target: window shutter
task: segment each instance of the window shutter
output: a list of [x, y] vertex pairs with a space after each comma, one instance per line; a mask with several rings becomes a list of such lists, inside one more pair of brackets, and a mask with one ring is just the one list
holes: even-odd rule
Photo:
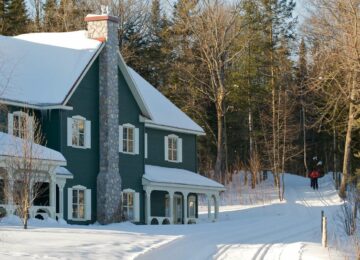
[[135, 222], [139, 222], [140, 220], [140, 197], [138, 192], [135, 192], [134, 195], [134, 220]]
[[86, 120], [85, 123], [85, 147], [87, 148], [91, 148], [91, 121]]
[[87, 220], [91, 220], [91, 203], [92, 205], [91, 200], [91, 189], [86, 189], [85, 192], [85, 219]]
[[27, 119], [27, 123], [29, 138], [32, 139], [34, 138], [34, 118], [33, 116], [29, 116]]
[[13, 135], [13, 115], [12, 113], [8, 113], [8, 134]]
[[119, 127], [119, 152], [123, 152], [123, 128], [120, 124]]
[[68, 146], [72, 146], [72, 131], [73, 119], [71, 118], [67, 118], [67, 144]]
[[165, 161], [168, 161], [168, 136], [165, 136], [164, 143], [164, 149]]
[[72, 212], [73, 214], [72, 209], [72, 189], [70, 188], [66, 189], [68, 190], [67, 202], [68, 212], [67, 211], [68, 215], [68, 220], [71, 220], [72, 218]]
[[134, 131], [135, 129], [135, 134], [134, 138], [135, 138], [134, 142], [135, 146], [134, 149], [135, 147], [135, 154], [139, 154], [139, 142], [140, 144], [139, 139], [139, 128], [135, 128]]
[[147, 160], [148, 156], [148, 135], [149, 134], [145, 133], [144, 144], [144, 156]]
[[183, 153], [182, 150], [182, 139], [180, 138], [178, 138], [177, 143], [177, 154], [178, 162], [182, 162], [183, 158], [182, 160]]

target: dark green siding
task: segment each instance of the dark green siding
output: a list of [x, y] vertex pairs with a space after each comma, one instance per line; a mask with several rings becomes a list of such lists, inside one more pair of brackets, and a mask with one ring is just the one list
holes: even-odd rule
[[139, 154], [135, 155], [122, 153], [119, 153], [119, 168], [122, 180], [122, 189], [130, 188], [140, 193], [140, 221], [144, 222], [145, 217], [144, 204], [144, 193], [142, 185], [142, 176], [144, 172], [144, 123], [139, 122], [139, 116], [141, 112], [121, 72], [119, 70], [119, 120], [121, 125], [127, 123], [134, 125], [137, 128], [139, 128]]
[[[96, 221], [96, 181], [99, 170], [99, 91], [98, 87], [99, 77], [99, 63], [97, 58], [71, 97], [67, 105], [73, 107], [73, 110], [53, 110], [48, 113], [47, 118], [43, 123], [44, 131], [48, 141], [48, 147], [55, 149], [61, 152], [67, 160], [67, 164], [66, 168], [73, 173], [74, 178], [67, 180], [64, 192], [64, 218], [67, 219], [67, 188], [77, 185], [82, 185], [91, 190], [92, 204], [92, 217], [91, 222]], [[75, 148], [67, 146], [67, 118], [75, 115], [79, 115], [91, 121], [91, 149], [87, 149]], [[85, 223], [83, 222], [75, 222], [69, 221], [69, 223]]]
[[[154, 165], [173, 168], [180, 168], [189, 170], [197, 173], [197, 165], [196, 142], [196, 135], [188, 134], [184, 134], [175, 132], [160, 130], [158, 129], [146, 128], [146, 132], [148, 136], [148, 155], [146, 160], [145, 158], [145, 163], [150, 165]], [[180, 163], [165, 161], [165, 148], [164, 144], [165, 136], [169, 135], [171, 134], [176, 135], [182, 139], [182, 144], [183, 158], [182, 163]]]

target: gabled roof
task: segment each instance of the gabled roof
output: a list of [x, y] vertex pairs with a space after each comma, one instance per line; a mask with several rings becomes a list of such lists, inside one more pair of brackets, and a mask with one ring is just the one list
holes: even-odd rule
[[204, 134], [204, 130], [188, 116], [168, 99], [160, 92], [136, 72], [132, 68], [128, 67], [128, 70], [132, 78], [135, 83], [137, 90], [140, 94], [145, 104], [149, 111], [151, 116], [151, 120], [145, 120], [146, 126], [151, 127], [158, 128], [155, 126], [167, 128], [166, 127], [170, 128], [175, 131], [182, 132], [191, 132], [200, 135]]
[[101, 50], [102, 44], [100, 41], [87, 38], [86, 31], [76, 31], [74, 32], [48, 33], [33, 33], [21, 35], [13, 37], [0, 36], [0, 90], [1, 88], [0, 98], [4, 101], [11, 101], [41, 107], [46, 106], [63, 105], [67, 96], [77, 84], [79, 79], [84, 72]]
[[0, 156], [13, 157], [24, 157], [26, 153], [32, 153], [29, 155], [33, 159], [52, 161], [56, 162], [60, 165], [66, 165], [66, 160], [63, 155], [59, 152], [54, 150], [38, 144], [32, 143], [30, 141], [26, 141], [18, 137], [13, 136], [3, 132], [0, 132]]

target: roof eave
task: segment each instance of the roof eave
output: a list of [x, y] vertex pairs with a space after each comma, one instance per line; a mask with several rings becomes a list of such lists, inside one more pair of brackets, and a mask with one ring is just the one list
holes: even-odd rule
[[128, 70], [127, 66], [119, 50], [118, 52], [118, 65], [125, 79], [129, 86], [130, 90], [132, 93], [140, 109], [143, 116], [149, 119], [153, 118], [148, 107], [147, 106], [144, 100], [144, 99], [138, 90], [135, 82]]
[[223, 186], [224, 187], [219, 187], [203, 185], [186, 184], [178, 183], [161, 182], [155, 181], [150, 180], [145, 177], [145, 174], [142, 178], [142, 185], [145, 186], [163, 187], [165, 186], [169, 188], [179, 188], [195, 190], [202, 190], [215, 191], [222, 192], [220, 191], [224, 191], [227, 189]]
[[66, 105], [82, 81], [82, 80], [85, 76], [92, 65], [101, 52], [104, 47], [106, 43], [102, 42], [97, 50], [83, 70], [80, 75], [77, 79], [68, 93], [61, 104], [64, 106]]
[[164, 125], [158, 124], [152, 121], [145, 118], [140, 118], [140, 122], [141, 121], [145, 123], [145, 127], [162, 130], [170, 131], [188, 134], [193, 134], [199, 136], [204, 136], [207, 134], [203, 131], [200, 131], [192, 129], [183, 128], [179, 128], [177, 127]]

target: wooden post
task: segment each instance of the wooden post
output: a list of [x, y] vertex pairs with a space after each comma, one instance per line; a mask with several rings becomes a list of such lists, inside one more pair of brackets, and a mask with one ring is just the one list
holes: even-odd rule
[[322, 209], [321, 214], [321, 234], [323, 231], [323, 220], [324, 216], [324, 212]]
[[322, 234], [322, 245], [323, 247], [327, 247], [327, 218], [325, 217], [323, 217]]

